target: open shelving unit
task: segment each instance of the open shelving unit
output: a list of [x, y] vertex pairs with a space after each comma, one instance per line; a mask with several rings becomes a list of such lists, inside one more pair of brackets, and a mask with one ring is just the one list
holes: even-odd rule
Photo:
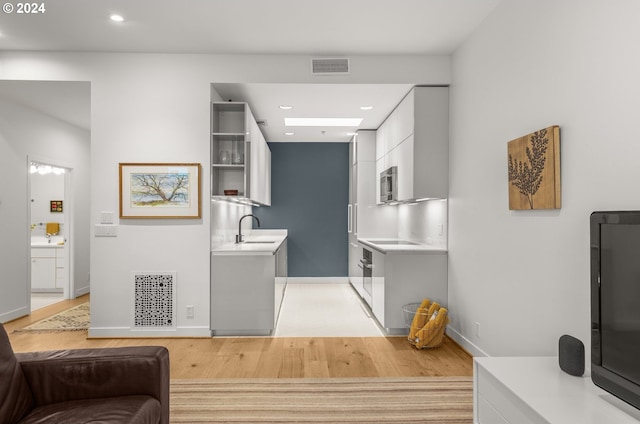
[[238, 190], [237, 197], [243, 197], [246, 193], [245, 157], [247, 140], [247, 104], [242, 102], [213, 102], [212, 107], [211, 165], [211, 191], [212, 198], [230, 198], [224, 194], [224, 190]]

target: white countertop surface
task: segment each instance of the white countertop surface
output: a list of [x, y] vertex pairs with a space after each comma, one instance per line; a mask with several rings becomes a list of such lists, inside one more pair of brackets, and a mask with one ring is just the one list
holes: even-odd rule
[[[579, 377], [566, 374], [559, 367], [557, 357], [475, 357], [476, 366], [486, 370], [513, 394], [547, 422], [573, 424], [636, 423], [639, 411], [596, 386], [591, 380], [590, 371], [586, 370], [584, 375]], [[479, 370], [475, 369], [477, 378]]]
[[368, 246], [382, 253], [387, 254], [447, 254], [447, 250], [443, 248], [425, 244], [398, 239], [388, 238], [358, 238], [358, 242]]
[[242, 243], [228, 242], [211, 249], [211, 255], [273, 255], [284, 241], [287, 237], [287, 230], [252, 230], [251, 233], [243, 236], [244, 240]]
[[49, 239], [45, 237], [41, 237], [33, 236], [30, 241], [30, 246], [33, 248], [64, 248], [65, 240], [63, 236], [54, 236]]

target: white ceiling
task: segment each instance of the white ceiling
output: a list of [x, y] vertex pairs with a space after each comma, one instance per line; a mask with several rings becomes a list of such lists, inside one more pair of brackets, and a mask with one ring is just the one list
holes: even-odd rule
[[[224, 101], [248, 101], [255, 119], [266, 123], [260, 126], [266, 139], [271, 142], [295, 141], [316, 142], [347, 142], [351, 137], [348, 133], [360, 129], [376, 129], [413, 86], [406, 84], [212, 84]], [[284, 117], [301, 118], [364, 118], [359, 128], [334, 127], [284, 127]], [[289, 105], [294, 107], [290, 110], [280, 110], [279, 105]], [[362, 111], [360, 106], [374, 105], [372, 110]], [[295, 132], [294, 136], [283, 135], [286, 132]]]
[[[295, 54], [319, 56], [378, 55], [418, 55], [451, 54], [502, 0], [182, 0], [55, 0], [43, 3], [46, 11], [39, 14], [0, 13], [0, 50], [190, 53], [231, 54]], [[322, 85], [321, 89], [312, 84], [236, 84], [216, 87], [222, 96], [249, 102], [257, 118], [267, 120], [268, 125], [262, 129], [269, 141], [283, 141], [279, 104], [294, 104], [289, 116], [354, 117], [354, 108], [364, 119], [361, 128], [375, 128], [410, 89], [407, 85]], [[30, 89], [18, 90], [9, 89], [4, 83], [0, 95], [85, 128], [89, 127], [88, 110], [84, 116], [78, 109], [87, 107], [88, 98], [69, 94], [70, 85], [64, 91], [52, 87], [45, 97]], [[324, 141], [334, 137], [330, 130], [323, 136], [298, 129], [291, 141]], [[108, 19], [111, 12], [124, 15], [125, 22], [116, 23]], [[372, 105], [375, 109], [365, 113], [359, 110], [360, 105]], [[347, 141], [342, 135], [332, 141]]]
[[[328, 55], [369, 54], [450, 54], [492, 10], [500, 0], [54, 0], [42, 2], [47, 10], [39, 14], [0, 13], [0, 50], [95, 51], [181, 53], [293, 54]], [[119, 13], [126, 19], [123, 23], [109, 21], [110, 13]]]

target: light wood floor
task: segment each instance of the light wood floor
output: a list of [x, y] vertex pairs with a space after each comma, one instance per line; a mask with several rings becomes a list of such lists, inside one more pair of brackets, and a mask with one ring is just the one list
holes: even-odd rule
[[284, 338], [195, 338], [87, 339], [87, 332], [31, 333], [12, 333], [17, 329], [88, 300], [88, 295], [74, 300], [69, 300], [35, 311], [32, 315], [4, 324], [15, 352], [80, 348], [156, 345], [166, 346], [170, 350], [171, 377], [176, 379], [203, 378], [317, 378], [340, 377], [400, 377], [423, 376], [472, 376], [472, 357], [448, 337], [440, 348], [429, 350], [416, 350], [407, 342], [406, 337]]

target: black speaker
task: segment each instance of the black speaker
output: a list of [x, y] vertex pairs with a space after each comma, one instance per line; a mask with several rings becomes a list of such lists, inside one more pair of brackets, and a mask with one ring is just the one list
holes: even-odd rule
[[584, 374], [585, 362], [585, 352], [583, 343], [578, 339], [569, 335], [562, 335], [559, 340], [559, 365], [562, 370], [567, 373], [574, 376], [581, 376]]

